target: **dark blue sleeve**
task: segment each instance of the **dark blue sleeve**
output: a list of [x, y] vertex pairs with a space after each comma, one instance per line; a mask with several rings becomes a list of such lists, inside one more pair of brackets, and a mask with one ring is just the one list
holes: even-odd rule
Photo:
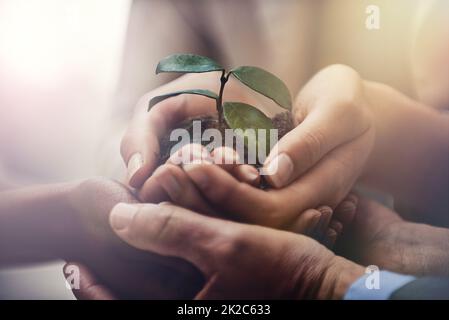
[[392, 300], [430, 300], [428, 299], [437, 300], [449, 300], [449, 278], [429, 277], [423, 277], [412, 281], [406, 284], [393, 292], [390, 298]]

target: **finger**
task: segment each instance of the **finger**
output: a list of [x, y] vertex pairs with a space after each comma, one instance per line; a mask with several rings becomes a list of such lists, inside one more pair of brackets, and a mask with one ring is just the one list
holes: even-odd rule
[[[184, 169], [206, 199], [215, 207], [220, 209], [220, 211], [228, 214], [236, 220], [278, 228], [284, 226], [298, 215], [298, 212], [306, 211], [307, 201], [303, 203], [298, 199], [302, 199], [301, 194], [307, 195], [305, 200], [315, 203], [319, 198], [313, 189], [305, 187], [301, 184], [282, 189], [274, 189], [267, 191], [262, 190], [241, 182], [237, 180], [227, 172], [215, 166], [196, 164], [184, 166]], [[313, 197], [307, 194], [313, 191]]]
[[315, 107], [314, 110], [305, 117], [304, 121], [280, 139], [268, 156], [264, 164], [264, 168], [267, 175], [267, 180], [273, 187], [280, 188], [286, 186], [300, 176], [314, 165], [328, 153], [337, 147], [356, 138], [365, 132], [368, 128], [361, 128], [353, 123], [354, 119], [359, 121], [358, 116], [349, 113], [345, 114], [344, 111], [348, 108], [328, 108], [324, 107]]
[[188, 144], [183, 147], [171, 155], [167, 161], [167, 165], [163, 165], [158, 168], [149, 179], [148, 178], [138, 192], [138, 197], [142, 202], [157, 203], [165, 201], [171, 201], [176, 202], [175, 198], [179, 198], [179, 191], [177, 187], [180, 184], [186, 187], [193, 184], [189, 184], [186, 180], [184, 176], [179, 174], [179, 171], [172, 167], [175, 165], [179, 165], [198, 162], [212, 163], [210, 155], [206, 148], [199, 144]]
[[241, 163], [239, 155], [234, 149], [227, 147], [220, 147], [212, 150], [212, 156], [215, 164], [227, 171], [231, 173], [237, 180], [256, 186], [260, 185], [260, 175], [258, 170], [254, 166]]
[[237, 224], [227, 221], [209, 217], [195, 213], [187, 209], [171, 205], [160, 205], [148, 204], [137, 206], [122, 203], [114, 207], [110, 216], [110, 224], [118, 236], [130, 245], [142, 250], [147, 250], [162, 255], [183, 258], [198, 267], [207, 278], [213, 271], [213, 252], [227, 234], [230, 227], [236, 228]]
[[271, 226], [283, 224], [287, 222], [287, 217], [276, 216], [273, 213], [279, 209], [274, 196], [264, 191], [237, 180], [226, 171], [216, 166], [200, 164], [190, 164], [183, 167], [185, 171], [206, 199], [216, 208], [220, 208], [221, 212], [228, 214], [233, 218], [237, 220]]
[[333, 212], [331, 207], [326, 206], [322, 206], [317, 209], [321, 214], [321, 217], [319, 222], [314, 231], [315, 231], [313, 237], [319, 241], [322, 241], [325, 235], [332, 217]]
[[309, 209], [299, 215], [296, 219], [291, 225], [288, 229], [293, 232], [310, 236], [312, 235], [318, 224], [321, 219], [321, 212], [315, 209]]
[[332, 249], [334, 246], [336, 242], [339, 235], [338, 232], [331, 228], [329, 228], [326, 232], [325, 236], [322, 242], [324, 246], [325, 246], [330, 249]]
[[121, 144], [121, 154], [124, 161], [127, 166], [129, 185], [135, 188], [139, 188], [150, 175], [155, 168], [159, 159], [159, 154], [160, 150], [159, 141], [162, 137], [168, 133], [170, 129], [185, 119], [214, 112], [213, 100], [197, 95], [182, 95], [165, 100], [156, 105], [147, 113], [148, 103], [152, 97], [169, 90], [178, 84], [175, 82], [170, 86], [144, 96], [139, 102], [136, 108], [138, 109], [123, 138]]
[[188, 144], [184, 146], [172, 154], [167, 161], [167, 163], [175, 165], [183, 165], [191, 163], [202, 162], [207, 162], [212, 164], [214, 161], [211, 155], [207, 149], [200, 144], [193, 143], [195, 144]]
[[158, 203], [164, 201], [169, 201], [183, 207], [209, 215], [217, 215], [215, 211], [201, 195], [197, 188], [184, 171], [179, 167], [171, 164], [167, 164], [158, 168], [150, 178], [145, 183], [139, 192], [139, 199], [143, 202], [149, 202]]
[[211, 153], [214, 163], [222, 168], [227, 171], [230, 171], [235, 167], [240, 164], [240, 158], [237, 152], [233, 149], [229, 147], [219, 147], [215, 149], [211, 152]]
[[[162, 165], [154, 171], [151, 177], [146, 180], [142, 187], [138, 190], [137, 195], [138, 199], [142, 202], [149, 203], [160, 203], [166, 201], [170, 201], [170, 196], [166, 189], [162, 187], [161, 183], [157, 180], [157, 176], [164, 173], [167, 165]], [[167, 184], [171, 182], [166, 182]]]
[[357, 209], [358, 197], [354, 194], [350, 193], [335, 209], [335, 219], [336, 219], [341, 222], [343, 226], [349, 226], [352, 222], [354, 218]]
[[343, 231], [344, 226], [343, 225], [341, 222], [335, 219], [333, 219], [329, 224], [329, 228], [334, 230], [337, 234], [338, 235], [340, 235]]
[[[67, 281], [71, 281], [73, 277], [79, 276], [79, 279], [73, 278], [75, 286], [69, 283], [72, 287], [72, 291], [75, 296], [78, 300], [112, 300], [116, 299], [113, 294], [108, 288], [101, 284], [95, 276], [87, 267], [82, 264], [78, 262], [69, 262], [64, 265], [63, 270], [64, 275]], [[76, 270], [76, 274], [75, 274], [73, 270]], [[77, 289], [77, 284], [79, 286]]]
[[373, 132], [370, 131], [357, 139], [338, 148], [332, 151], [317, 164], [298, 179], [285, 188], [269, 190], [269, 193], [275, 194], [281, 203], [287, 203], [297, 211], [291, 213], [293, 217], [299, 212], [304, 211], [309, 208], [315, 208], [321, 205], [325, 204], [331, 207], [336, 207], [344, 198], [348, 193], [359, 176], [368, 155], [365, 151], [366, 145], [373, 143]]
[[333, 219], [329, 224], [329, 228], [327, 230], [322, 243], [331, 250], [333, 248], [337, 240], [340, 236], [342, 234], [343, 230], [344, 227], [342, 222], [338, 221], [337, 219]]
[[260, 185], [261, 181], [261, 177], [258, 170], [253, 166], [251, 165], [243, 164], [241, 165], [236, 166], [232, 169], [231, 173], [236, 179], [240, 181], [256, 187]]

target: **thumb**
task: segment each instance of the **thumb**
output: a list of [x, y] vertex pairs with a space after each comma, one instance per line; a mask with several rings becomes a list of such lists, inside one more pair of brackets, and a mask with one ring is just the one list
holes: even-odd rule
[[118, 236], [130, 245], [142, 250], [150, 251], [157, 254], [182, 258], [190, 262], [203, 272], [206, 278], [214, 272], [213, 257], [215, 248], [214, 244], [219, 243], [226, 235], [226, 231], [230, 225], [235, 223], [204, 216], [183, 208], [168, 204], [148, 204], [132, 205], [121, 203], [112, 208], [110, 219], [110, 224]]
[[359, 132], [350, 124], [348, 119], [338, 110], [334, 111], [333, 108], [315, 108], [299, 125], [282, 137], [274, 147], [265, 161], [263, 171], [266, 175], [266, 179], [273, 187], [280, 188], [289, 184], [313, 166], [329, 152], [338, 146], [349, 141], [363, 133], [363, 131]]
[[152, 93], [145, 96], [140, 100], [136, 109], [137, 111], [121, 142], [121, 155], [127, 167], [128, 183], [131, 187], [140, 188], [156, 167], [160, 157], [160, 146], [159, 141], [172, 129], [183, 120], [208, 113], [214, 110], [212, 105], [208, 99], [201, 96], [193, 95], [183, 95], [170, 98], [159, 103], [147, 113], [148, 101], [156, 94]]

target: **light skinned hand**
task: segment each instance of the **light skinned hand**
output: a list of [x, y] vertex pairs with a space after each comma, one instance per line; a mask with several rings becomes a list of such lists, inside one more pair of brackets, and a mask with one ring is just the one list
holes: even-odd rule
[[302, 89], [294, 101], [293, 116], [296, 127], [282, 138], [267, 158], [264, 164], [264, 170], [268, 173], [267, 180], [273, 187], [280, 188], [290, 185], [297, 191], [296, 196], [308, 207], [326, 204], [332, 207], [339, 203], [352, 187], [362, 172], [372, 149], [375, 135], [369, 104], [364, 94], [364, 82], [356, 72], [347, 66], [339, 65], [334, 65], [326, 68], [317, 73]]
[[[363, 82], [355, 71], [347, 67], [338, 65], [326, 68], [317, 74], [301, 91], [296, 100], [293, 115], [298, 126], [279, 141], [277, 149], [279, 157], [271, 153], [267, 160], [265, 168], [268, 173], [273, 173], [266, 176], [268, 182], [279, 188], [289, 184], [289, 188], [266, 192], [237, 186], [233, 180], [225, 179], [223, 193], [229, 195], [230, 202], [207, 194], [215, 191], [215, 187], [205, 191], [204, 196], [209, 202], [223, 206], [223, 210], [249, 216], [257, 213], [260, 217], [245, 219], [251, 222], [262, 220], [262, 224], [277, 227], [290, 223], [303, 211], [324, 206], [335, 208], [347, 195], [363, 169], [370, 152], [374, 138], [374, 131], [370, 121], [369, 109], [363, 95]], [[203, 114], [214, 109], [213, 101], [197, 96], [179, 96], [157, 104], [148, 114], [145, 110], [147, 103], [152, 95], [182, 87], [189, 78], [182, 78], [169, 84], [165, 88], [159, 89], [143, 98], [136, 109], [136, 115], [122, 143], [122, 154], [131, 173], [130, 186], [141, 187], [154, 170], [158, 155], [160, 137], [168, 132], [177, 122], [194, 115]], [[203, 192], [198, 171], [191, 165], [189, 175], [195, 183], [198, 189]], [[128, 161], [140, 149], [145, 159], [136, 171], [134, 161]], [[191, 79], [192, 86], [215, 83], [215, 79], [206, 80], [196, 77]], [[224, 183], [216, 178], [227, 176], [218, 172], [211, 177], [210, 185], [216, 186]], [[262, 202], [264, 209], [247, 212], [249, 207]], [[232, 197], [240, 191], [249, 198], [245, 201]], [[230, 90], [231, 94], [242, 95], [243, 90], [235, 89], [231, 85]], [[279, 169], [277, 172], [270, 172], [274, 162]], [[157, 193], [141, 191], [142, 193], [157, 197]], [[209, 176], [214, 169], [206, 169]], [[203, 211], [201, 207], [194, 210]], [[248, 208], [238, 208], [243, 205]], [[142, 197], [146, 201], [152, 200]]]
[[[148, 104], [152, 97], [174, 91], [193, 88], [200, 88], [218, 92], [220, 81], [219, 82], [220, 73], [187, 74], [144, 95], [136, 105], [132, 119], [121, 142], [121, 155], [127, 167], [127, 184], [134, 188], [140, 188], [156, 168], [159, 158], [159, 142], [164, 135], [168, 134], [175, 125], [189, 118], [216, 113], [215, 101], [198, 95], [181, 95], [162, 101], [156, 105], [148, 112]], [[239, 101], [255, 105], [254, 98], [247, 94], [247, 90], [234, 79], [229, 79], [223, 96], [228, 100]]]
[[[334, 218], [332, 209], [327, 206], [321, 206], [316, 209], [312, 208], [302, 209], [301, 204], [293, 199], [276, 209], [270, 210], [270, 204], [277, 199], [278, 190], [265, 191], [255, 187], [250, 183], [261, 179], [257, 171], [253, 166], [238, 164], [238, 156], [235, 151], [226, 147], [214, 150], [211, 155], [202, 145], [188, 145], [182, 148], [169, 159], [166, 164], [158, 168], [154, 173], [144, 184], [138, 193], [139, 199], [143, 202], [158, 203], [167, 201], [204, 214], [245, 222], [280, 228], [314, 237], [330, 247], [334, 244], [346, 224], [350, 222], [355, 211], [357, 200], [356, 196], [349, 196], [336, 207]], [[214, 184], [208, 185], [197, 184], [196, 176], [191, 177], [188, 172], [192, 166], [200, 171], [203, 166], [207, 171], [203, 172]], [[288, 216], [287, 210], [293, 210], [296, 206], [297, 210], [293, 216]], [[275, 221], [271, 216], [277, 214], [282, 221]], [[248, 201], [254, 196], [259, 198], [256, 202]], [[236, 171], [245, 173], [240, 176]], [[234, 193], [233, 188], [237, 189]]]

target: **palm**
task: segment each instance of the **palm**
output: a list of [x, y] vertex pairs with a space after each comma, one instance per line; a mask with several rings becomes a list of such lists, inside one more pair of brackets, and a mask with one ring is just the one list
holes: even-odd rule
[[397, 264], [397, 251], [395, 250], [398, 246], [397, 242], [399, 235], [402, 231], [397, 226], [405, 223], [395, 212], [373, 201], [365, 199], [360, 199], [358, 206], [356, 215], [350, 228], [337, 245], [337, 251], [343, 255], [348, 257], [362, 264], [367, 265], [373, 264], [383, 268], [395, 270], [399, 267]]
[[352, 226], [348, 233], [343, 237], [338, 245], [340, 253], [364, 265], [375, 265], [383, 269], [407, 274], [422, 275], [448, 275], [447, 262], [449, 258], [447, 252], [447, 229], [404, 221], [397, 213], [373, 201], [362, 199]]

